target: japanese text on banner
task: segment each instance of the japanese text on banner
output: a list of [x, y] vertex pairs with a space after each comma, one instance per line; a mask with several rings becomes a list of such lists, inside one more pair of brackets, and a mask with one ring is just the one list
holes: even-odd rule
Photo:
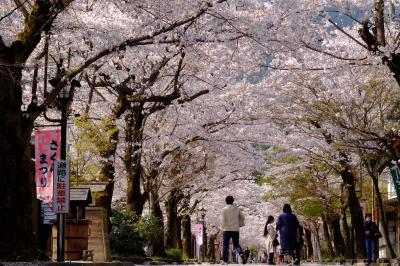
[[53, 200], [53, 167], [54, 161], [60, 158], [60, 149], [61, 137], [60, 130], [37, 130], [35, 133], [35, 177], [37, 197], [38, 199], [47, 203], [51, 203]]
[[53, 211], [56, 213], [68, 213], [69, 211], [70, 194], [69, 183], [69, 161], [65, 160], [56, 160], [54, 166], [55, 175], [54, 182], [54, 192]]
[[197, 245], [202, 245], [203, 243], [203, 224], [195, 224], [195, 231], [196, 241]]

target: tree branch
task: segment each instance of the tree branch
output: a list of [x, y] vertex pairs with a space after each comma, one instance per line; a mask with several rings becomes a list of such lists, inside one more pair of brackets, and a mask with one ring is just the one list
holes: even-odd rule
[[[174, 30], [174, 29], [191, 22], [195, 20], [206, 13], [206, 12], [215, 5], [208, 1], [197, 13], [181, 20], [164, 27], [149, 34], [147, 34], [137, 37], [130, 38], [124, 41], [119, 44], [113, 46], [100, 52], [96, 55], [90, 58], [78, 67], [67, 74], [67, 78], [71, 78], [77, 75], [77, 74], [97, 60], [114, 52], [125, 48], [126, 47], [130, 47], [138, 45], [142, 42], [153, 38], [167, 32]], [[215, 3], [222, 3], [228, 0], [219, 0]]]
[[333, 21], [329, 18], [325, 17], [327, 16], [322, 16], [324, 17], [337, 29], [351, 39], [358, 44], [364, 48], [368, 50], [368, 47], [367, 46], [363, 44], [348, 33], [340, 27]]
[[23, 10], [22, 11], [22, 12], [26, 18], [28, 14], [28, 13], [26, 9], [23, 6], [24, 3], [28, 1], [26, 0], [22, 3], [21, 4], [19, 0], [14, 0], [14, 2], [15, 2], [17, 6], [8, 13], [6, 14], [0, 18], [0, 22], [11, 15], [22, 6], [27, 14], [26, 16]]
[[26, 0], [24, 2], [20, 3], [22, 2], [19, 0], [13, 0], [16, 5], [17, 9], [20, 8], [21, 11], [24, 17], [27, 18], [29, 16], [29, 12], [27, 10], [24, 5], [24, 3], [28, 1]]
[[196, 93], [191, 96], [181, 99], [178, 100], [179, 105], [180, 104], [184, 104], [183, 103], [192, 101], [197, 98], [210, 92], [209, 91], [208, 89], [204, 89], [206, 90], [202, 90]]
[[[60, 81], [56, 86], [55, 89], [50, 92], [40, 107], [41, 110], [43, 110], [50, 104], [54, 101], [58, 93], [67, 83], [67, 81], [72, 79], [86, 68], [96, 61], [116, 51], [129, 47], [140, 45], [141, 42], [152, 39], [155, 37], [173, 30], [181, 26], [191, 22], [195, 20], [206, 13], [210, 8], [214, 7], [214, 4], [208, 1], [198, 12], [181, 20], [164, 27], [149, 34], [147, 34], [137, 37], [133, 37], [126, 40], [122, 42], [107, 49], [102, 50], [99, 53], [88, 59], [79, 66], [72, 70], [66, 73]], [[215, 2], [218, 4], [228, 1], [226, 0], [219, 0]], [[40, 115], [40, 112], [36, 112], [33, 116], [33, 119]]]
[[317, 48], [313, 47], [305, 42], [304, 41], [300, 41], [305, 47], [313, 51], [327, 55], [335, 58], [340, 60], [357, 61], [365, 60], [368, 57], [358, 58], [348, 58], [342, 57], [326, 51], [321, 50]]

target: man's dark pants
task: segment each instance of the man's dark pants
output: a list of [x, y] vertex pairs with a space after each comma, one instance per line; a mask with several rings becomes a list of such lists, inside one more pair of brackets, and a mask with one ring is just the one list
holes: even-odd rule
[[232, 239], [233, 245], [239, 254], [243, 254], [242, 248], [240, 247], [239, 242], [239, 232], [235, 231], [224, 231], [223, 236], [223, 260], [224, 262], [228, 262], [228, 256], [229, 244], [231, 237]]
[[366, 245], [367, 257], [368, 263], [375, 262], [376, 260], [376, 251], [377, 247], [376, 242], [377, 242], [375, 238], [366, 238], [365, 241]]

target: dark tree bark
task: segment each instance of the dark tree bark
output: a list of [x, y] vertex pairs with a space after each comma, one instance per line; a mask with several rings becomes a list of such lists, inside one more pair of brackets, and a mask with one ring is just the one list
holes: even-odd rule
[[1, 160], [0, 169], [2, 175], [0, 179], [0, 211], [1, 215], [0, 226], [2, 230], [0, 240], [0, 260], [12, 261], [19, 260], [30, 260], [36, 256], [36, 242], [33, 227], [33, 204], [36, 204], [36, 197], [33, 174], [31, 166], [31, 159], [30, 142], [36, 110], [31, 105], [27, 112], [21, 112], [22, 100], [22, 89], [21, 84], [22, 70], [26, 61], [41, 39], [41, 32], [48, 29], [52, 24], [59, 9], [49, 1], [37, 0], [33, 6], [30, 14], [26, 14], [23, 30], [17, 35], [17, 39], [7, 48], [0, 35], [0, 147], [0, 156]]
[[178, 189], [173, 189], [168, 196], [166, 202], [165, 200], [165, 205], [167, 217], [167, 222], [165, 234], [165, 245], [166, 249], [177, 248], [177, 234], [178, 228], [177, 230], [178, 208], [177, 209], [178, 202]]
[[207, 256], [207, 257], [210, 261], [214, 262], [216, 261], [215, 252], [215, 248], [216, 234], [211, 234], [208, 241]]
[[[318, 247], [321, 248], [320, 238], [319, 231], [319, 225], [317, 225], [316, 227], [315, 225], [316, 231], [315, 236], [315, 240], [318, 244]], [[316, 256], [318, 256], [318, 253], [313, 254]]]
[[[348, 202], [347, 202], [351, 215], [352, 227], [354, 231], [356, 239], [356, 256], [361, 259], [366, 257], [365, 243], [364, 226], [364, 221], [358, 197], [356, 193], [356, 179], [353, 175], [351, 166], [349, 163], [349, 157], [347, 153], [342, 151], [339, 153], [341, 158], [339, 162], [342, 168], [342, 170], [338, 173], [342, 176], [343, 183], [347, 190]], [[326, 143], [330, 145], [334, 143], [333, 136], [328, 132], [322, 128], [321, 124], [317, 121], [310, 122], [318, 129], [322, 130], [322, 134], [325, 139]]]
[[134, 103], [129, 109], [125, 119], [126, 144], [124, 161], [126, 169], [128, 185], [127, 194], [127, 202], [128, 208], [139, 216], [142, 214], [145, 202], [147, 197], [146, 193], [142, 194], [141, 189], [142, 168], [141, 165], [141, 148], [143, 137], [142, 129], [145, 117], [143, 113], [143, 103]]
[[177, 235], [176, 235], [178, 247], [181, 251], [182, 249], [182, 227], [181, 229], [182, 225], [182, 216], [178, 216], [177, 219], [177, 225], [176, 223], [177, 229]]
[[381, 45], [384, 46], [386, 45], [385, 36], [384, 17], [384, 0], [375, 0], [375, 26], [376, 34], [375, 36], [377, 45]]
[[307, 250], [306, 248], [307, 254], [307, 258], [308, 260], [312, 260], [314, 255], [312, 241], [311, 236], [311, 232], [306, 227], [305, 229], [305, 236], [306, 244]]
[[[163, 214], [160, 206], [159, 199], [157, 192], [152, 191], [151, 193], [150, 191], [150, 201], [151, 213], [157, 220], [162, 233], [163, 231], [164, 233], [164, 223]], [[165, 251], [164, 242], [164, 234], [161, 234], [158, 238], [154, 239], [152, 243], [153, 249], [153, 255], [156, 256], [164, 257], [166, 255]]]
[[341, 192], [340, 201], [341, 205], [340, 209], [341, 211], [341, 217], [343, 228], [345, 239], [345, 258], [348, 259], [352, 259], [353, 257], [353, 246], [351, 242], [350, 230], [347, 221], [347, 216], [346, 212], [347, 206], [344, 201], [345, 195], [344, 185], [342, 183], [341, 188]]
[[335, 255], [332, 244], [332, 242], [328, 227], [328, 224], [326, 220], [325, 216], [322, 217], [323, 226], [323, 230], [328, 249], [329, 255], [330, 257], [334, 257]]
[[185, 255], [190, 258], [192, 250], [191, 231], [191, 220], [190, 215], [184, 215], [182, 218], [182, 238], [183, 254], [187, 254]]
[[2, 175], [0, 179], [0, 211], [1, 215], [0, 226], [2, 229], [0, 240], [0, 260], [31, 260], [36, 251], [36, 245], [33, 233], [33, 224], [32, 207], [35, 202], [36, 196], [34, 182], [34, 178], [31, 166], [31, 159], [30, 140], [33, 126], [33, 122], [30, 117], [25, 117], [21, 109], [22, 102], [21, 73], [21, 69], [3, 67], [11, 62], [0, 59], [0, 86], [1, 90], [0, 97], [0, 126], [1, 130], [0, 137], [0, 156], [1, 160], [0, 167], [0, 171]]
[[340, 219], [339, 217], [331, 220], [330, 225], [331, 230], [332, 228], [333, 235], [333, 239], [335, 250], [336, 255], [339, 256], [344, 256], [345, 254], [345, 244], [340, 228]]
[[204, 257], [206, 257], [206, 255], [208, 252], [208, 239], [207, 228], [204, 224], [203, 231], [203, 245], [200, 247], [204, 250], [201, 251], [204, 252]]
[[365, 258], [366, 254], [365, 245], [364, 224], [364, 220], [362, 214], [358, 197], [356, 193], [355, 178], [352, 173], [350, 168], [347, 164], [342, 162], [344, 169], [340, 172], [343, 182], [347, 189], [348, 201], [348, 206], [350, 211], [353, 231], [354, 231], [355, 237], [356, 257], [361, 259]]
[[352, 250], [351, 248], [352, 255], [351, 253], [351, 258], [354, 259], [357, 257], [357, 253], [356, 255], [354, 248], [355, 250], [355, 239], [354, 241], [355, 235], [354, 228], [352, 227], [350, 231], [350, 241], [351, 245], [350, 243]]

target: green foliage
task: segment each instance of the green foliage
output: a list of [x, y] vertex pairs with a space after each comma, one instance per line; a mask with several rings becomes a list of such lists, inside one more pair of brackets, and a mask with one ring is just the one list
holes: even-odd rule
[[262, 179], [258, 183], [270, 185], [273, 189], [270, 190], [265, 193], [263, 197], [264, 201], [276, 200], [277, 199], [284, 196], [285, 195], [284, 182], [283, 181], [273, 175], [266, 177], [262, 177]]
[[75, 124], [80, 131], [80, 136], [79, 140], [77, 144], [82, 150], [89, 151], [96, 153], [103, 157], [107, 157], [109, 151], [113, 149], [115, 144], [109, 142], [110, 136], [118, 132], [118, 129], [116, 125], [114, 125], [114, 120], [108, 117], [102, 119], [99, 124], [96, 124], [86, 116], [82, 116], [81, 118], [76, 120]]
[[249, 249], [251, 253], [257, 253], [258, 251], [258, 247], [255, 245], [250, 245]]
[[261, 186], [265, 184], [273, 186], [277, 180], [276, 176], [272, 175], [267, 177], [262, 175], [260, 172], [254, 171], [250, 174], [255, 177], [255, 181], [257, 185]]
[[274, 192], [271, 190], [269, 191], [268, 191], [264, 194], [263, 199], [263, 200], [267, 202], [270, 201], [275, 200], [279, 198], [279, 195], [278, 195]]
[[273, 152], [276, 153], [282, 153], [288, 151], [282, 147], [278, 145], [275, 146], [273, 146]]
[[163, 232], [162, 228], [161, 228], [157, 219], [157, 218], [151, 215], [145, 215], [147, 216], [140, 217], [139, 221], [136, 225], [136, 228], [139, 233], [143, 239], [147, 242], [149, 242], [153, 241], [159, 237]]
[[71, 182], [77, 184], [83, 181], [105, 181], [101, 179], [101, 164], [97, 159], [101, 158], [106, 159], [111, 155], [117, 144], [110, 141], [112, 135], [118, 134], [118, 128], [114, 125], [114, 121], [110, 118], [103, 118], [100, 122], [95, 124], [92, 120], [89, 119], [87, 115], [84, 115], [75, 121], [75, 125], [77, 129], [77, 138], [75, 143], [76, 155], [72, 160], [71, 167]]
[[187, 261], [190, 259], [189, 253], [188, 255], [184, 250], [182, 253], [182, 260]]
[[132, 212], [124, 211], [117, 211], [113, 210], [111, 218], [112, 228], [110, 236], [111, 251], [117, 254], [132, 255], [139, 255], [143, 256], [144, 252], [143, 248], [145, 244], [150, 242], [159, 236], [162, 232], [162, 230], [157, 223], [156, 218], [149, 216], [139, 217]]
[[330, 258], [330, 256], [327, 245], [326, 241], [320, 241], [320, 245], [321, 259], [323, 261], [329, 262], [328, 258]]
[[182, 251], [179, 249], [167, 249], [166, 252], [167, 258], [171, 259], [172, 260], [178, 261], [183, 259]]
[[258, 143], [257, 148], [262, 151], [266, 151], [270, 149], [272, 146], [273, 145], [265, 144], [259, 144]]
[[321, 216], [324, 210], [324, 207], [319, 198], [313, 197], [308, 197], [310, 198], [305, 198], [299, 199], [293, 202], [291, 202], [295, 210], [299, 213], [306, 217], [311, 219], [315, 219]]
[[293, 155], [290, 155], [286, 156], [277, 160], [276, 162], [280, 164], [288, 164], [295, 163], [299, 161], [299, 157]]
[[[286, 170], [287, 177], [282, 178], [272, 175], [267, 177], [260, 175], [255, 177], [257, 184], [266, 184], [272, 187], [272, 189], [267, 191], [263, 197], [265, 201], [284, 199], [292, 205], [294, 210], [299, 214], [310, 220], [314, 220], [321, 216], [326, 209], [338, 210], [340, 205], [340, 198], [337, 189], [334, 187], [329, 187], [324, 180], [320, 180], [315, 176], [313, 171], [320, 172], [324, 172], [329, 171], [326, 165], [320, 164], [316, 164], [313, 169], [305, 169], [297, 166]], [[324, 191], [323, 195], [320, 191]]]

